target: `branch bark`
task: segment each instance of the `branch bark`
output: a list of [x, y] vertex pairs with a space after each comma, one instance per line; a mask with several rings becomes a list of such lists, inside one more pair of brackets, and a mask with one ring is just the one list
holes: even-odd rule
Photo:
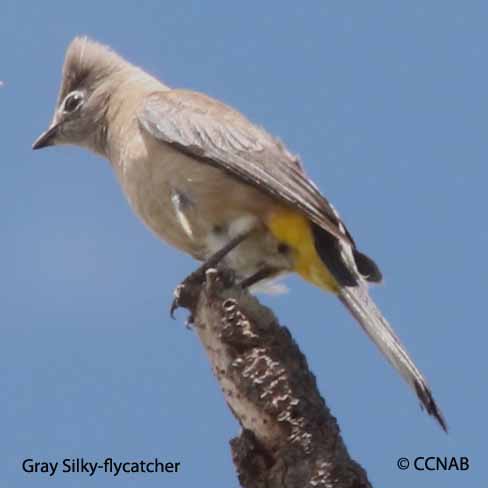
[[371, 487], [364, 469], [350, 457], [343, 442], [338, 425], [318, 391], [315, 378], [308, 368], [306, 360], [286, 328], [280, 325], [271, 311], [242, 289], [224, 286], [221, 276], [215, 269], [207, 271], [205, 284], [196, 288], [180, 290], [180, 302], [190, 310], [195, 329], [207, 353], [214, 373], [221, 386], [226, 402], [243, 429], [240, 435], [230, 441], [233, 459], [241, 485], [245, 488], [299, 488], [312, 487], [335, 488], [364, 488]]

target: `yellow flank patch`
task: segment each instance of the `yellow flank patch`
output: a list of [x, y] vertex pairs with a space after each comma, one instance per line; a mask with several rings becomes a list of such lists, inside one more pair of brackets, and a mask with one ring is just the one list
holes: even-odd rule
[[294, 258], [294, 270], [305, 279], [322, 288], [334, 292], [338, 292], [339, 288], [337, 282], [321, 259], [316, 250], [310, 222], [304, 215], [296, 211], [288, 209], [281, 209], [270, 214], [266, 221], [266, 225], [275, 238], [289, 246], [293, 252]]

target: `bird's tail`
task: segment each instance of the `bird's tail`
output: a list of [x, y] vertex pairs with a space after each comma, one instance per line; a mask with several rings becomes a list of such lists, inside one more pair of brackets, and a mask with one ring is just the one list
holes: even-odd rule
[[435, 417], [443, 429], [447, 431], [446, 423], [432, 396], [426, 381], [409, 356], [389, 324], [369, 296], [366, 280], [376, 282], [381, 281], [381, 273], [374, 261], [358, 251], [352, 246], [339, 240], [317, 225], [312, 223], [303, 215], [294, 211], [281, 211], [273, 214], [267, 224], [270, 231], [279, 241], [285, 243], [294, 250], [295, 257], [294, 270], [305, 279], [326, 290], [336, 293], [342, 302], [356, 319], [367, 334], [413, 389], [429, 414]]
[[339, 298], [358, 322], [366, 333], [416, 393], [421, 403], [428, 413], [438, 421], [443, 430], [447, 432], [447, 426], [442, 414], [433, 397], [426, 380], [410, 358], [408, 354], [388, 322], [384, 317], [369, 295], [367, 284], [360, 280], [356, 286], [346, 286], [341, 288], [338, 294]]

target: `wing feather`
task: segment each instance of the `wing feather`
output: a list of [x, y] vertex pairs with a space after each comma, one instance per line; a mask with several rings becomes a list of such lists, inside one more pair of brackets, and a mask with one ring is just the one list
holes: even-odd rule
[[157, 139], [172, 145], [189, 154], [207, 163], [220, 168], [250, 184], [257, 187], [305, 213], [313, 222], [339, 239], [355, 247], [351, 236], [340, 219], [334, 208], [307, 177], [297, 157], [290, 154], [283, 145], [262, 129], [255, 126], [242, 115], [229, 107], [203, 94], [185, 90], [171, 90], [149, 94], [137, 119], [144, 129]]

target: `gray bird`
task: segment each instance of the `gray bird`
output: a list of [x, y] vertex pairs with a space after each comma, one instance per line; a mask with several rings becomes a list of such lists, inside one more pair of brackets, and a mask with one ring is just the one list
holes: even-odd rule
[[447, 430], [446, 424], [426, 382], [386, 320], [369, 296], [367, 282], [381, 282], [381, 272], [373, 260], [358, 250], [352, 237], [335, 209], [306, 175], [299, 160], [278, 141], [232, 108], [203, 94], [183, 89], [172, 89], [102, 45], [83, 37], [74, 39], [67, 49], [60, 92], [51, 126], [33, 143], [34, 150], [53, 145], [68, 144], [84, 147], [109, 160], [131, 206], [144, 223], [164, 241], [202, 261], [207, 261], [217, 255], [247, 285], [285, 273], [294, 272], [321, 288], [335, 293], [390, 362], [414, 390], [425, 409]]

